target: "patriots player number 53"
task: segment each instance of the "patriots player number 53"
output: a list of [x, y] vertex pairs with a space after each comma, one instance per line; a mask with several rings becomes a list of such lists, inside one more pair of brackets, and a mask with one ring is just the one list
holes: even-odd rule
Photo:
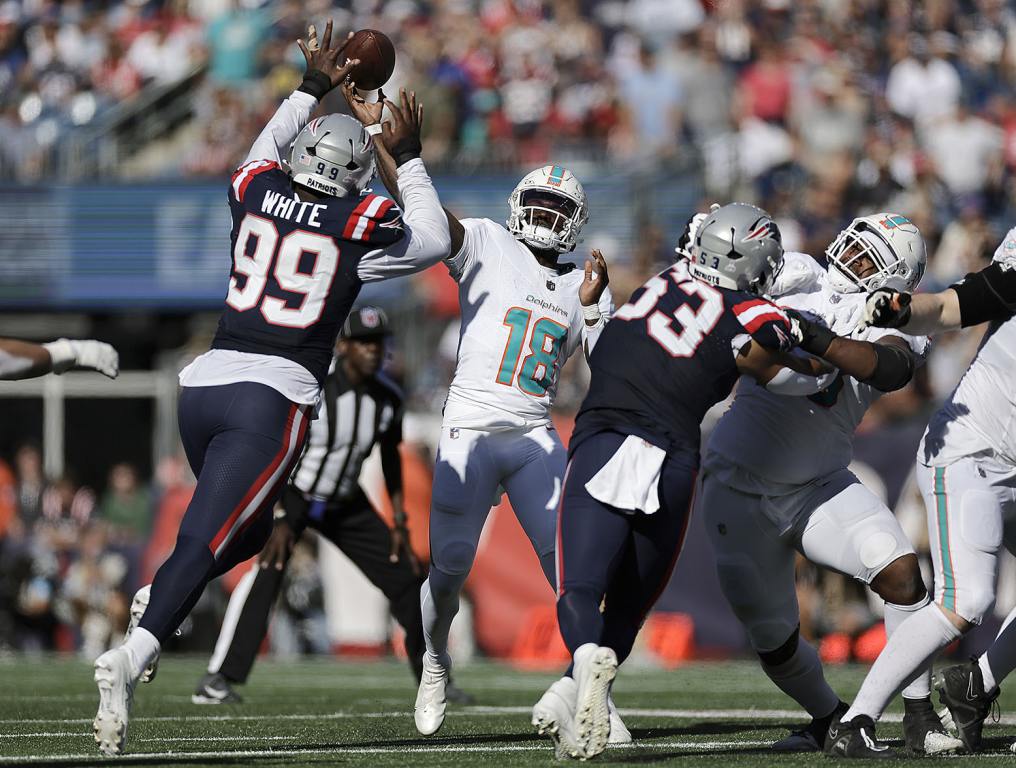
[[[629, 321], [647, 317], [648, 334], [673, 357], [687, 358], [693, 356], [698, 347], [715, 326], [723, 312], [723, 299], [719, 291], [701, 282], [682, 279], [673, 268], [666, 275], [658, 275], [647, 282], [643, 293], [635, 302], [625, 305], [615, 313], [614, 318]], [[660, 310], [653, 311], [660, 299], [667, 291], [667, 277], [674, 280], [680, 290], [689, 296], [698, 296], [703, 301], [694, 311], [688, 304], [681, 304], [671, 316]], [[675, 320], [681, 324], [682, 330], [676, 333], [672, 327]]]

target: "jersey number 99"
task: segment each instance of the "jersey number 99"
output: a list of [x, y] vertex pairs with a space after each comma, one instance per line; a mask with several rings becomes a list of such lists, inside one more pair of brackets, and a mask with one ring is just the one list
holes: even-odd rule
[[520, 371], [519, 362], [526, 337], [529, 333], [532, 316], [531, 310], [512, 306], [506, 313], [503, 325], [509, 328], [509, 335], [496, 379], [499, 384], [510, 386], [517, 380], [519, 390], [534, 397], [543, 397], [553, 384], [560, 350], [568, 331], [567, 327], [549, 318], [541, 318], [532, 323], [532, 333], [529, 339], [529, 353], [522, 362]]
[[[234, 267], [226, 299], [227, 304], [238, 312], [248, 311], [258, 306], [265, 320], [272, 325], [306, 329], [320, 319], [339, 261], [339, 249], [332, 238], [298, 229], [280, 239], [273, 221], [248, 213], [241, 223], [233, 253]], [[303, 297], [298, 307], [290, 307], [284, 299], [264, 294], [274, 262], [274, 281], [281, 289]], [[305, 253], [313, 256], [313, 264], [308, 272], [300, 271], [300, 261]], [[235, 274], [244, 275], [246, 279], [241, 289]], [[248, 255], [248, 245], [251, 238], [255, 239], [253, 251]]]

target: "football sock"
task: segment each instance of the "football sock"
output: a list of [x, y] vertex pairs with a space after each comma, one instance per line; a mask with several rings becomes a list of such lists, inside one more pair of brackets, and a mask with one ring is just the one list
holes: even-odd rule
[[447, 655], [449, 634], [452, 621], [459, 610], [459, 597], [464, 577], [451, 576], [442, 572], [432, 565], [428, 578], [423, 584], [420, 595], [424, 638], [427, 652], [433, 661], [440, 663]]
[[132, 669], [132, 676], [135, 680], [139, 678], [146, 668], [157, 656], [160, 650], [160, 644], [157, 638], [149, 631], [141, 627], [136, 627], [123, 646], [130, 657]]
[[935, 603], [930, 603], [916, 612], [907, 620], [898, 626], [869, 671], [852, 705], [842, 719], [846, 721], [865, 714], [875, 720], [879, 718], [890, 700], [928, 667], [938, 653], [961, 634]]
[[[885, 612], [884, 620], [887, 637], [891, 637], [899, 626], [916, 612], [931, 602], [930, 596], [926, 594], [924, 599], [912, 605], [899, 605], [887, 602], [884, 604]], [[906, 699], [925, 699], [931, 695], [931, 665], [902, 691], [902, 696]]]
[[587, 643], [600, 644], [603, 633], [604, 620], [600, 610], [601, 596], [595, 594], [593, 590], [579, 587], [565, 590], [558, 598], [557, 609], [558, 620], [562, 637], [570, 652], [574, 654], [575, 650]]
[[797, 649], [789, 659], [781, 663], [773, 665], [762, 662], [762, 668], [777, 687], [801, 705], [814, 718], [821, 718], [829, 715], [839, 703], [839, 698], [825, 680], [821, 662], [813, 646], [802, 639], [798, 639]]
[[1016, 666], [1016, 617], [1016, 608], [1007, 617], [993, 643], [978, 660], [982, 673], [985, 691], [990, 691], [1008, 676]]
[[139, 624], [153, 634], [160, 642], [164, 642], [179, 626], [199, 599], [215, 566], [215, 560], [206, 542], [196, 537], [180, 535], [173, 552], [157, 572], [152, 584], [149, 604]]

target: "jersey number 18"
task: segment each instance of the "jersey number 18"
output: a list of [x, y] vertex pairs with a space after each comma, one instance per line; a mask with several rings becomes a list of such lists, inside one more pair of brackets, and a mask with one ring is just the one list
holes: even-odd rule
[[[499, 384], [510, 386], [517, 380], [519, 390], [536, 397], [544, 396], [553, 383], [555, 368], [561, 347], [568, 331], [567, 327], [545, 316], [531, 323], [533, 311], [513, 306], [506, 313], [503, 325], [509, 328], [509, 334], [496, 379]], [[519, 363], [525, 340], [529, 336], [529, 355], [522, 360], [521, 371]]]

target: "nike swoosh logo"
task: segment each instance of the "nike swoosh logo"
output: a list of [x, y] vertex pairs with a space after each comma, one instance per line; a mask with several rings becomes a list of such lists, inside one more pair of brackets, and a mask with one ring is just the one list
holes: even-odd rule
[[225, 698], [229, 695], [227, 691], [221, 691], [214, 689], [208, 688], [206, 687], [202, 692], [202, 694], [210, 698], [221, 700]]

